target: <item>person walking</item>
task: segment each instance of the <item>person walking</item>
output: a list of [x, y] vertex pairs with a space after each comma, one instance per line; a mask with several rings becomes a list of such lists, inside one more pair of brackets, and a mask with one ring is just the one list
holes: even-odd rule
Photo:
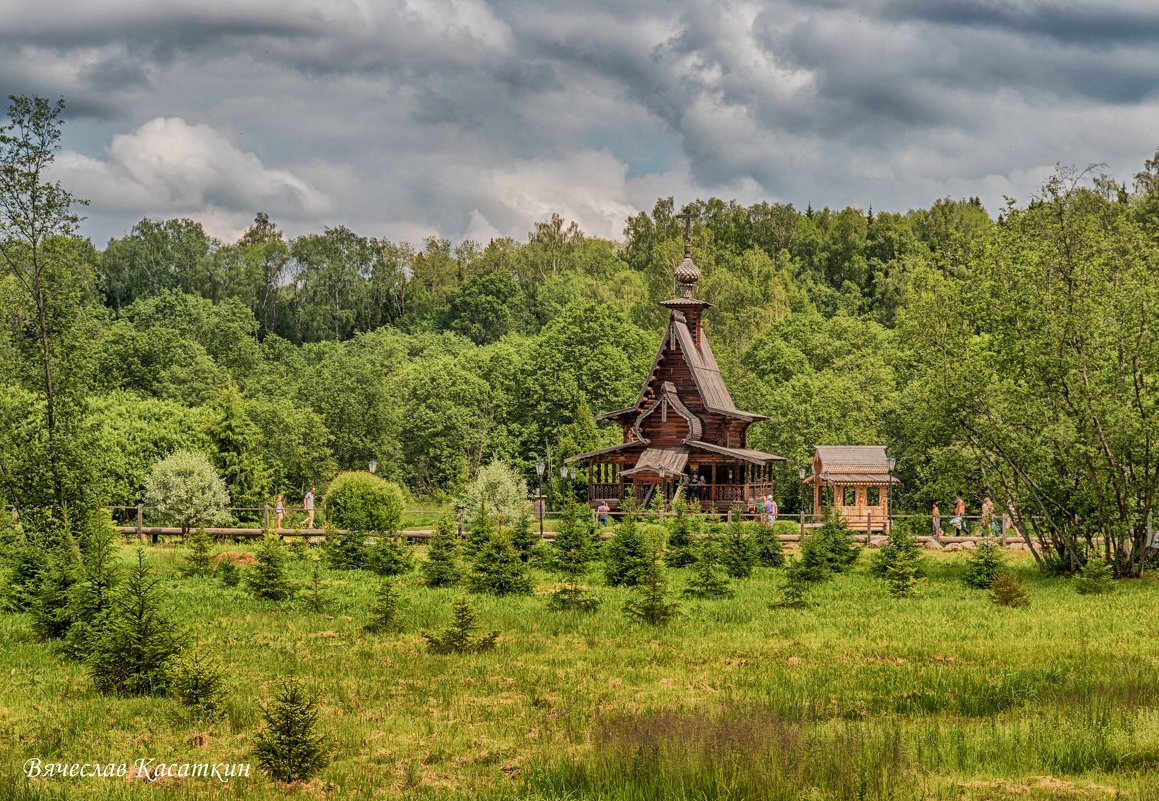
[[942, 532], [940, 525], [940, 509], [938, 503], [934, 502], [932, 506], [931, 514], [932, 534], [935, 538], [941, 537]]
[[284, 499], [282, 494], [278, 494], [276, 498], [275, 506], [276, 524], [276, 530], [280, 531], [283, 527], [283, 520], [285, 512]]
[[966, 511], [966, 506], [964, 500], [958, 495], [955, 500], [954, 515], [950, 523], [958, 530], [958, 536], [968, 536], [968, 528], [965, 517]]
[[610, 508], [606, 500], [602, 500], [597, 510], [597, 521], [600, 526], [608, 526], [608, 519]]
[[997, 534], [994, 530], [993, 511], [993, 502], [987, 495], [983, 500], [981, 506], [981, 526], [983, 536], [988, 536], [992, 534]]
[[310, 489], [306, 494], [304, 498], [304, 509], [306, 513], [306, 517], [304, 523], [304, 527], [310, 529], [314, 528], [315, 508], [315, 494], [316, 488], [312, 485]]

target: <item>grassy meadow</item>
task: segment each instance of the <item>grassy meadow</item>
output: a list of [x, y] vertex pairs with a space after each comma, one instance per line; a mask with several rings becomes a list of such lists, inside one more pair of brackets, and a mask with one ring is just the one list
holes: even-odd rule
[[[1121, 584], [1108, 596], [1079, 596], [1066, 580], [1040, 577], [1026, 554], [1009, 556], [1033, 596], [1029, 609], [1003, 608], [960, 582], [965, 553], [929, 555], [929, 580], [915, 599], [892, 599], [883, 582], [866, 574], [865, 554], [853, 572], [816, 587], [808, 610], [769, 609], [784, 579], [780, 570], [758, 569], [730, 601], [683, 601], [677, 621], [657, 630], [628, 622], [620, 612], [628, 591], [603, 588], [595, 569], [588, 578], [604, 602], [596, 614], [548, 612], [545, 595], [560, 585], [554, 577], [538, 571], [535, 597], [473, 597], [484, 627], [502, 632], [496, 651], [464, 656], [428, 655], [421, 632], [447, 625], [457, 591], [425, 588], [416, 573], [399, 579], [405, 624], [401, 634], [370, 635], [362, 630], [379, 578], [361, 571], [322, 571], [333, 608], [325, 614], [307, 612], [301, 599], [284, 603], [253, 600], [243, 588], [177, 574], [181, 546], [150, 547], [148, 557], [162, 573], [170, 610], [188, 636], [227, 665], [232, 680], [223, 718], [201, 723], [168, 698], [112, 698], [96, 693], [83, 669], [36, 640], [25, 615], [0, 614], [0, 799], [366, 798], [711, 799], [1151, 799], [1159, 797], [1159, 654], [1155, 617], [1159, 586], [1149, 579]], [[256, 773], [224, 785], [210, 779], [23, 779], [19, 768], [29, 758], [63, 762], [130, 762], [142, 756], [170, 762], [247, 762], [263, 700], [290, 673], [321, 692], [323, 725], [334, 743], [333, 761], [315, 781], [285, 788]], [[292, 567], [304, 586], [312, 565], [299, 557]], [[669, 579], [678, 592], [688, 573], [670, 569]]]

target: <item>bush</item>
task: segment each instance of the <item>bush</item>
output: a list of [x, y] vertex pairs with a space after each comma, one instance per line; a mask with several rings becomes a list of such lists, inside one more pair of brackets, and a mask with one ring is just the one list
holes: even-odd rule
[[366, 550], [365, 567], [377, 574], [383, 576], [393, 576], [406, 574], [413, 570], [415, 565], [415, 556], [412, 548], [398, 534], [386, 534], [378, 537], [373, 545], [369, 546]]
[[1026, 585], [1014, 574], [1007, 572], [1000, 572], [995, 576], [991, 585], [991, 598], [997, 604], [1010, 607], [1027, 607], [1030, 603], [1030, 596]]
[[514, 469], [499, 461], [494, 461], [480, 469], [459, 500], [464, 505], [469, 525], [481, 508], [501, 526], [513, 526], [520, 517], [528, 516], [529, 505], [527, 484]]
[[918, 587], [918, 577], [922, 569], [923, 560], [914, 538], [904, 533], [899, 533], [891, 536], [892, 555], [884, 576], [893, 597], [908, 597], [913, 595]]
[[458, 544], [456, 540], [455, 523], [449, 514], [445, 514], [440, 517], [430, 544], [426, 559], [421, 566], [421, 570], [428, 586], [435, 587], [456, 585], [462, 578], [462, 570], [457, 561]]
[[339, 528], [365, 533], [395, 533], [400, 530], [405, 506], [405, 495], [398, 485], [367, 472], [356, 471], [341, 473], [330, 483], [322, 502], [326, 520]]
[[272, 778], [282, 782], [307, 781], [329, 763], [330, 747], [327, 739], [317, 731], [318, 719], [318, 697], [307, 692], [295, 679], [291, 679], [276, 692], [272, 703], [262, 709], [265, 726], [257, 732], [253, 755], [260, 768]]
[[1077, 593], [1085, 595], [1094, 594], [1103, 594], [1113, 591], [1115, 587], [1113, 569], [1104, 559], [1091, 557], [1073, 580], [1074, 587]]
[[196, 714], [206, 717], [214, 717], [219, 716], [224, 695], [226, 677], [222, 666], [200, 650], [195, 650], [173, 660], [169, 668], [170, 688], [175, 697], [185, 706], [194, 710]]
[[885, 545], [872, 554], [869, 569], [870, 574], [882, 579], [887, 579], [891, 567], [897, 560], [900, 553], [912, 550], [912, 555], [915, 561], [915, 579], [925, 576], [925, 560], [921, 557], [916, 539], [912, 532], [912, 527], [897, 526], [892, 529]]
[[246, 577], [247, 586], [255, 598], [276, 601], [281, 601], [292, 597], [296, 592], [297, 588], [289, 578], [285, 548], [278, 538], [267, 538], [254, 551], [259, 563], [249, 570]]
[[160, 519], [181, 526], [183, 536], [193, 527], [223, 521], [228, 518], [227, 508], [230, 502], [225, 483], [207, 457], [200, 453], [178, 450], [158, 462], [147, 477], [144, 486], [145, 504], [153, 509]]
[[532, 591], [532, 580], [527, 568], [512, 544], [509, 533], [502, 531], [495, 533], [475, 557], [472, 572], [468, 579], [469, 591], [476, 593], [486, 593], [498, 595], [529, 595]]
[[979, 542], [977, 548], [968, 558], [963, 580], [967, 586], [977, 589], [986, 589], [990, 588], [997, 575], [1001, 572], [1005, 565], [1004, 555], [1000, 544], [991, 540], [984, 540]]
[[109, 609], [96, 624], [97, 633], [94, 638], [86, 662], [95, 685], [100, 692], [127, 695], [138, 695], [165, 692], [170, 684], [166, 664], [182, 651], [172, 623], [160, 608], [158, 580], [145, 565], [145, 552], [140, 547], [137, 552], [137, 564], [130, 569], [124, 583]]
[[474, 633], [478, 628], [475, 610], [467, 599], [461, 598], [454, 602], [454, 623], [449, 627], [436, 634], [424, 633], [424, 637], [428, 643], [428, 649], [431, 653], [440, 654], [470, 653], [493, 649], [500, 633], [494, 631], [475, 637]]
[[590, 613], [597, 611], [602, 601], [586, 588], [574, 584], [570, 584], [552, 593], [548, 600], [548, 610], [553, 611], [576, 611]]
[[852, 533], [839, 513], [831, 509], [826, 512], [822, 526], [814, 534], [807, 536], [802, 546], [802, 552], [807, 548], [816, 551], [815, 556], [824, 563], [829, 573], [843, 573], [850, 569], [859, 557], [861, 549], [853, 543]]

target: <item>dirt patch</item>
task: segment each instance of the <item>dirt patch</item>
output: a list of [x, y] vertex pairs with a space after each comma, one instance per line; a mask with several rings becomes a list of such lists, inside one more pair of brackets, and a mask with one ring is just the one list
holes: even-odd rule
[[229, 561], [240, 566], [248, 566], [257, 564], [258, 560], [254, 554], [249, 552], [226, 551], [216, 555], [213, 560], [218, 563]]

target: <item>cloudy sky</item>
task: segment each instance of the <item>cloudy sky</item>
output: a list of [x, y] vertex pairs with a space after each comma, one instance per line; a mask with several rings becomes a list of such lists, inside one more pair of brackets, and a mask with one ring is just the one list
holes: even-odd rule
[[1126, 182], [1159, 147], [1159, 5], [1152, 0], [772, 0], [758, 3], [706, 0], [204, 0], [194, 3], [162, 0], [0, 0], [0, 91], [65, 97], [68, 110], [58, 174], [75, 194], [92, 200], [84, 230], [100, 245], [144, 217], [193, 217], [222, 239], [231, 240], [262, 210], [291, 235], [343, 224], [362, 234], [417, 242], [433, 232], [451, 238], [524, 237], [533, 223], [557, 211], [594, 235], [620, 238], [625, 218], [663, 196], [728, 198], [897, 210], [927, 206], [940, 197], [981, 196], [993, 213], [1007, 194], [1024, 203], [1056, 165], [1105, 164], [1107, 173]]

